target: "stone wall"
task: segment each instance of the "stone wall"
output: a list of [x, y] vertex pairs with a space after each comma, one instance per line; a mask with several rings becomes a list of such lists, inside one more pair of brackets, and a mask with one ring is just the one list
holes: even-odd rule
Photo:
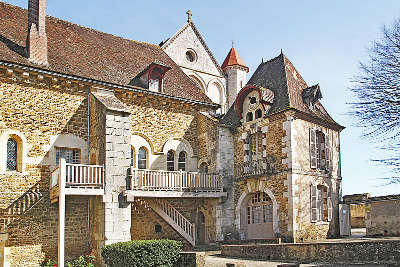
[[[44, 77], [39, 80], [34, 74], [28, 74], [24, 76], [20, 73], [7, 74], [5, 69], [0, 68], [0, 134], [1, 146], [6, 146], [7, 138], [1, 138], [11, 133], [15, 133], [23, 140], [22, 144], [23, 148], [22, 169], [17, 172], [5, 171], [6, 149], [0, 149], [0, 186], [1, 190], [0, 197], [0, 208], [5, 208], [18, 198], [28, 189], [40, 181], [43, 185], [43, 190], [47, 190], [48, 176], [43, 176], [42, 165], [50, 165], [53, 169], [56, 162], [49, 162], [49, 156], [55, 149], [53, 145], [61, 134], [67, 134], [75, 136], [83, 140], [87, 140], [87, 90], [78, 84], [55, 81], [50, 78]], [[81, 159], [86, 159], [88, 155], [81, 155]]]
[[30, 245], [26, 246], [21, 246], [5, 247], [5, 256], [4, 267], [35, 267], [40, 266], [45, 258], [44, 253], [42, 253], [42, 249], [40, 245]]
[[[132, 240], [162, 239], [167, 239], [178, 240], [182, 242], [185, 250], [192, 248], [191, 244], [177, 232], [155, 212], [151, 208], [147, 208], [139, 202], [133, 202], [132, 205], [132, 219], [131, 236]], [[157, 233], [155, 231], [155, 225], [157, 224], [161, 226], [161, 232]]]
[[259, 259], [271, 261], [290, 261], [300, 263], [314, 263], [323, 262], [331, 264], [336, 264], [340, 265], [345, 264], [370, 263], [387, 264], [393, 264], [397, 265], [400, 261], [400, 255], [398, 251], [400, 247], [400, 240], [371, 240], [369, 241], [345, 242], [334, 242], [312, 243], [292, 244], [270, 245], [226, 245], [222, 246], [222, 255], [228, 257], [233, 257]]
[[366, 220], [367, 236], [400, 236], [400, 199], [392, 199], [394, 200], [372, 201], [370, 203], [370, 211], [367, 213]]
[[[21, 247], [21, 249], [12, 251], [22, 251], [32, 246], [38, 246], [47, 257], [55, 258], [57, 254], [57, 240], [58, 206], [50, 203], [48, 190], [50, 173], [56, 167], [55, 156], [55, 146], [77, 148], [81, 151], [81, 162], [86, 163], [88, 157], [87, 153], [88, 115], [87, 86], [61, 79], [10, 69], [0, 68], [0, 147], [0, 208], [4, 208], [1, 212], [8, 212], [6, 209], [32, 187], [39, 188], [42, 197], [11, 223], [8, 228], [9, 239], [5, 245], [15, 247]], [[67, 197], [66, 204], [66, 255], [68, 259], [89, 252], [88, 197]], [[21, 168], [16, 171], [5, 171], [5, 164], [6, 152], [5, 147], [9, 134], [14, 134], [21, 138], [22, 151]]]
[[[291, 177], [293, 200], [293, 214], [294, 218], [293, 223], [295, 230], [295, 240], [302, 241], [324, 239], [330, 236], [337, 236], [339, 232], [338, 213], [338, 205], [340, 198], [340, 189], [341, 185], [339, 153], [339, 132], [326, 128], [314, 123], [298, 118], [293, 113], [293, 120], [291, 123], [291, 145], [292, 149], [291, 156], [291, 165], [292, 173]], [[309, 128], [318, 129], [329, 135], [331, 151], [331, 168], [329, 172], [322, 170], [312, 169], [310, 166], [310, 141], [309, 133]], [[331, 198], [333, 210], [332, 213], [333, 216], [331, 222], [311, 222], [311, 205], [310, 201], [311, 191], [311, 185], [326, 185], [331, 191]]]
[[366, 226], [365, 220], [366, 212], [366, 204], [350, 204], [350, 214], [351, 218], [350, 219], [351, 227], [354, 228], [365, 228]]
[[[288, 167], [284, 160], [287, 156], [283, 149], [285, 144], [281, 141], [286, 134], [282, 123], [287, 119], [281, 114], [277, 114], [267, 119], [261, 120], [255, 128], [260, 128], [267, 127], [266, 136], [266, 155], [271, 156], [273, 160], [273, 170], [274, 174], [269, 176], [261, 176], [239, 180], [236, 179], [237, 186], [235, 190], [235, 200], [234, 205], [236, 209], [235, 214], [236, 224], [240, 237], [245, 238], [244, 228], [239, 227], [240, 222], [238, 213], [240, 208], [238, 203], [239, 199], [243, 200], [243, 197], [249, 193], [266, 190], [272, 194], [277, 203], [276, 208], [276, 212], [274, 220], [276, 220], [277, 226], [274, 231], [275, 236], [281, 236], [285, 240], [292, 240], [292, 234], [289, 230], [288, 209], [288, 197], [287, 193], [288, 189], [286, 182], [287, 177]], [[235, 150], [234, 160], [235, 166], [243, 162], [245, 157], [243, 137], [244, 132], [249, 134], [250, 130], [246, 125], [238, 128], [233, 138]], [[241, 205], [247, 205], [243, 201]]]
[[152, 148], [152, 153], [159, 153], [163, 151], [163, 146], [168, 140], [175, 139], [179, 140], [183, 139], [188, 141], [193, 149], [194, 155], [198, 155], [198, 138], [199, 134], [198, 129], [197, 109], [196, 106], [185, 103], [153, 97], [137, 94], [130, 92], [126, 93], [121, 91], [116, 91], [115, 95], [128, 107], [131, 114], [130, 118], [132, 134], [140, 134], [147, 138]]

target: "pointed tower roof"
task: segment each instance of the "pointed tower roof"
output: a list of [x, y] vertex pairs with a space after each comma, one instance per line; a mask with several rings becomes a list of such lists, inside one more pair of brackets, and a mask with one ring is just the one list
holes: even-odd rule
[[243, 60], [240, 56], [239, 54], [234, 47], [232, 47], [224, 61], [221, 67], [224, 70], [226, 67], [231, 66], [239, 66], [245, 68], [247, 72], [249, 72], [249, 68], [248, 68]]
[[[341, 127], [330, 116], [322, 105], [319, 100], [323, 96], [321, 95], [319, 85], [316, 85], [309, 87], [289, 59], [281, 52], [280, 55], [266, 62], [261, 63], [256, 70], [246, 85], [252, 85], [259, 86], [270, 89], [275, 94], [275, 99], [268, 114], [276, 113], [290, 108], [294, 108], [305, 113], [321, 119], [331, 124]], [[314, 104], [314, 108], [311, 108], [307, 100], [311, 97]]]

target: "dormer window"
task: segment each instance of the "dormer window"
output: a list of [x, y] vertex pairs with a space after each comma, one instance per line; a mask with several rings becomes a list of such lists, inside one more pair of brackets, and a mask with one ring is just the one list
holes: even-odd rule
[[163, 90], [163, 79], [166, 72], [171, 69], [171, 67], [164, 65], [160, 63], [151, 63], [151, 64], [134, 78], [133, 78], [129, 84], [135, 86], [136, 86], [147, 89], [153, 92], [162, 92]]
[[155, 67], [150, 73], [149, 71], [148, 87], [150, 91], [159, 92], [163, 91], [162, 90], [162, 81], [163, 71], [159, 68]]

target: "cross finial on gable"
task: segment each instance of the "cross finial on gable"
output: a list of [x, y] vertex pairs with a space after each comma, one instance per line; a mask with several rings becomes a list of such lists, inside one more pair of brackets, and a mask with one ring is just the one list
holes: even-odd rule
[[188, 19], [187, 22], [191, 22], [192, 20], [191, 16], [192, 18], [192, 14], [191, 10], [189, 10], [185, 13], [188, 15]]

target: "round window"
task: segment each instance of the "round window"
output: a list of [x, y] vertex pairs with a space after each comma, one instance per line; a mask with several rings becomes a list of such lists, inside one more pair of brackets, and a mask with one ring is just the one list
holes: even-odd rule
[[196, 60], [196, 56], [194, 52], [189, 50], [189, 51], [186, 52], [186, 59], [190, 62], [194, 62]]

